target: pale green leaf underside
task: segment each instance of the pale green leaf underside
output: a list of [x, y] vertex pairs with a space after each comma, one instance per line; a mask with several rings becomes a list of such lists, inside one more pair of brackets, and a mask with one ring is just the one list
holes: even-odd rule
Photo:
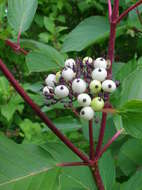
[[8, 0], [8, 21], [12, 28], [17, 32], [21, 32], [21, 33], [27, 30], [29, 27], [33, 19], [37, 8], [38, 2], [37, 0]]

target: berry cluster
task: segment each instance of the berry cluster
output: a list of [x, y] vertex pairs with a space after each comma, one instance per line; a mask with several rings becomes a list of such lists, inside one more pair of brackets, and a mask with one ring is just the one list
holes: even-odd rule
[[65, 65], [63, 69], [55, 74], [49, 74], [45, 80], [46, 85], [43, 89], [43, 94], [46, 98], [47, 102], [47, 105], [55, 104], [58, 102], [62, 102], [65, 107], [73, 107], [73, 101], [77, 100], [77, 101], [81, 108], [80, 112], [80, 116], [86, 120], [90, 120], [93, 118], [96, 111], [101, 111], [104, 107], [105, 103], [108, 99], [108, 94], [114, 92], [117, 86], [116, 82], [110, 80], [108, 74], [107, 70], [110, 65], [110, 61], [107, 61], [103, 58], [98, 58], [94, 60], [90, 57], [86, 57], [82, 60], [78, 59], [76, 61], [73, 59], [68, 59], [65, 61]]

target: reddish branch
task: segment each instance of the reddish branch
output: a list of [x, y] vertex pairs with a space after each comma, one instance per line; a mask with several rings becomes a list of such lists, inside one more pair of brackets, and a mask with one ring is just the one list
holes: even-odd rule
[[63, 163], [57, 164], [55, 165], [61, 167], [65, 167], [78, 166], [88, 166], [88, 163], [84, 162], [72, 162], [68, 163]]
[[123, 131], [123, 129], [122, 129], [118, 131], [108, 142], [103, 148], [100, 152], [98, 156], [98, 160], [103, 154], [103, 153], [107, 151], [107, 150], [114, 141], [120, 136]]
[[112, 10], [111, 0], [108, 0], [108, 8], [109, 16], [109, 20], [111, 23]]
[[90, 120], [89, 123], [89, 135], [90, 149], [90, 160], [94, 160], [95, 153], [94, 150], [95, 152], [94, 147], [93, 132], [93, 120]]
[[141, 4], [142, 4], [142, 0], [139, 0], [139, 1], [130, 7], [126, 10], [117, 18], [116, 23], [118, 23], [131, 11], [137, 7]]
[[68, 138], [63, 135], [55, 126], [48, 118], [40, 109], [32, 100], [27, 94], [24, 90], [16, 80], [11, 73], [7, 68], [4, 63], [0, 59], [0, 68], [3, 73], [10, 82], [15, 89], [27, 103], [34, 111], [40, 118], [52, 131], [61, 141], [65, 144], [77, 155], [82, 159], [80, 160], [86, 161], [84, 162], [90, 163], [90, 162], [87, 156], [81, 152], [80, 153], [79, 149], [74, 146], [68, 139]]

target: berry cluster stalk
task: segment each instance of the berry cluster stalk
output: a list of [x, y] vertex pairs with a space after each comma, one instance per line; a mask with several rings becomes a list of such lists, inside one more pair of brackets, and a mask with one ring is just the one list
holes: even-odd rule
[[[107, 114], [109, 113], [110, 108], [106, 105], [104, 110], [106, 111], [102, 113], [102, 118], [99, 137], [98, 142], [96, 147], [96, 151], [94, 148], [93, 133], [93, 124], [92, 119], [89, 123], [89, 130], [90, 154], [90, 158], [86, 156], [86, 154], [81, 152], [77, 147], [73, 145], [67, 137], [63, 135], [41, 110], [40, 109], [37, 104], [35, 104], [24, 90], [16, 80], [12, 74], [7, 68], [1, 59], [0, 60], [0, 68], [3, 73], [10, 82], [12, 85], [25, 101], [35, 112], [40, 118], [64, 144], [70, 148], [81, 160], [83, 162], [73, 162], [57, 164], [57, 166], [88, 166], [90, 167], [93, 174], [94, 179], [98, 188], [98, 190], [105, 190], [103, 182], [100, 173], [98, 165], [98, 161], [99, 159], [102, 155], [116, 139], [121, 134], [123, 130], [118, 131], [108, 142], [104, 147], [105, 148], [102, 148], [103, 140], [105, 132], [107, 118]], [[110, 20], [110, 34], [108, 52], [108, 56], [107, 56], [111, 63], [111, 65], [109, 71], [109, 77], [111, 80], [112, 76], [112, 64], [114, 60], [115, 41], [116, 33], [116, 29], [117, 25], [130, 11], [134, 9], [142, 3], [142, 0], [139, 0], [137, 3], [130, 7], [126, 10], [119, 16], [119, 0], [114, 0], [113, 9], [112, 11], [112, 9], [111, 0], [108, 0], [109, 22]], [[9, 40], [6, 40], [6, 44], [12, 48], [15, 52], [20, 53], [18, 52], [25, 54], [23, 55], [27, 55], [29, 53], [20, 47], [20, 40], [21, 32], [18, 33], [17, 43], [14, 43]], [[113, 113], [112, 111], [116, 111], [114, 109], [110, 112]], [[75, 110], [72, 111], [76, 114]]]

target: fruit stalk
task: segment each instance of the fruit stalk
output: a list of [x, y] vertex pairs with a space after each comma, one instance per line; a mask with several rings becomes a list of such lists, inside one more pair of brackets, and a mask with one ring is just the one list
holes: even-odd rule
[[90, 120], [89, 123], [89, 134], [90, 148], [90, 160], [94, 160], [94, 154], [95, 156], [94, 147], [93, 132], [93, 120]]

